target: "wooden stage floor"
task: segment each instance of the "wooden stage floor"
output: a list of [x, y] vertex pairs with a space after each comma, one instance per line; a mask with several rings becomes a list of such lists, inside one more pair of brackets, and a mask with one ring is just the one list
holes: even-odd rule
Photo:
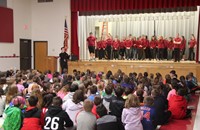
[[128, 74], [131, 72], [141, 73], [146, 72], [156, 74], [154, 73], [160, 72], [163, 76], [164, 77], [167, 73], [168, 75], [171, 70], [176, 70], [178, 76], [184, 75], [185, 77], [189, 72], [193, 72], [194, 74], [198, 79], [199, 82], [200, 80], [200, 64], [199, 64], [194, 61], [182, 61], [178, 62], [168, 61], [162, 61], [150, 60], [152, 61], [146, 60], [141, 61], [129, 60], [100, 60], [92, 61], [84, 60], [86, 61], [81, 60], [77, 61], [69, 61], [68, 65], [69, 67], [69, 71], [70, 75], [72, 73], [74, 69], [84, 72], [88, 69], [89, 69], [98, 73], [98, 72], [102, 71], [106, 73], [106, 72], [110, 70], [114, 73], [119, 69], [120, 69], [127, 74]]

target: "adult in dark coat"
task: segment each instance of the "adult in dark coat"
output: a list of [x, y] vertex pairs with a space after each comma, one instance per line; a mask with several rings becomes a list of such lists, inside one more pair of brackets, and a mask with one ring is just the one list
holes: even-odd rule
[[61, 53], [59, 54], [60, 62], [61, 69], [61, 73], [63, 73], [63, 71], [65, 68], [68, 72], [68, 61], [70, 56], [66, 53], [66, 50], [63, 46], [61, 49]]

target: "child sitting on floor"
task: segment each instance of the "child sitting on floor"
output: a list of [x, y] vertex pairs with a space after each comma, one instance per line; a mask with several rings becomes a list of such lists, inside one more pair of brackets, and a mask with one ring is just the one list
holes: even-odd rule
[[97, 126], [97, 130], [122, 130], [120, 129], [119, 128], [117, 122], [117, 117], [112, 115], [108, 115], [107, 110], [103, 104], [99, 104], [101, 105], [97, 106], [97, 112], [100, 117], [99, 120], [98, 118], [96, 122]]
[[144, 106], [141, 107], [141, 109], [143, 117], [142, 121], [143, 129], [146, 130], [154, 130], [156, 127], [156, 125], [154, 121], [155, 119], [155, 113], [156, 115], [154, 107], [152, 107], [154, 101], [152, 97], [150, 96], [146, 96], [144, 99]]
[[191, 115], [191, 110], [187, 109], [187, 101], [184, 96], [184, 89], [180, 88], [182, 89], [178, 89], [177, 94], [178, 95], [173, 95], [169, 100], [169, 112], [170, 110], [172, 114], [172, 118], [177, 119], [182, 119], [188, 117], [192, 116]]
[[28, 130], [26, 129], [33, 130], [42, 130], [41, 121], [42, 123], [41, 118], [41, 110], [39, 110], [36, 106], [38, 102], [38, 98], [35, 96], [30, 96], [28, 99], [28, 106], [24, 114], [23, 126], [22, 126], [21, 130]]
[[125, 130], [143, 130], [143, 127], [141, 123], [142, 116], [141, 114], [140, 103], [138, 97], [134, 95], [130, 94], [129, 94], [125, 102], [125, 107], [122, 112], [122, 123], [124, 124], [125, 128]]
[[21, 96], [17, 96], [13, 98], [11, 102], [12, 106], [11, 104], [5, 111], [6, 116], [3, 126], [4, 130], [19, 130], [21, 128], [22, 120], [22, 113], [21, 109], [23, 109], [25, 104], [25, 99]]

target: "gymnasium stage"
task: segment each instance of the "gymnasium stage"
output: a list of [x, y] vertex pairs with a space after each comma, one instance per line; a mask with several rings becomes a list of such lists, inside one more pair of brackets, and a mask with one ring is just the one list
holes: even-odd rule
[[197, 77], [198, 81], [200, 81], [200, 64], [199, 64], [194, 61], [182, 61], [178, 62], [168, 61], [162, 61], [150, 60], [152, 61], [146, 60], [141, 61], [129, 60], [100, 60], [92, 61], [84, 60], [81, 60], [77, 61], [69, 61], [68, 65], [69, 67], [69, 73], [71, 74], [73, 71], [73, 69], [77, 69], [77, 70], [85, 72], [88, 68], [89, 69], [98, 73], [98, 72], [102, 71], [106, 73], [106, 72], [110, 70], [115, 73], [118, 69], [120, 69], [127, 74], [128, 74], [131, 72], [141, 73], [146, 72], [156, 74], [154, 73], [160, 72], [163, 76], [164, 77], [167, 73], [168, 75], [171, 70], [176, 70], [178, 76], [184, 75], [185, 77], [189, 72], [193, 72], [196, 77]]

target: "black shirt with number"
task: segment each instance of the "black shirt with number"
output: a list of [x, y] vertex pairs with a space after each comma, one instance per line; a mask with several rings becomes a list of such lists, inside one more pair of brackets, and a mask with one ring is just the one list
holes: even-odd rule
[[68, 114], [63, 110], [62, 109], [61, 107], [55, 106], [50, 106], [48, 109], [48, 110], [45, 116], [45, 121], [44, 130], [65, 130], [64, 127], [72, 127], [73, 125], [73, 123]]

